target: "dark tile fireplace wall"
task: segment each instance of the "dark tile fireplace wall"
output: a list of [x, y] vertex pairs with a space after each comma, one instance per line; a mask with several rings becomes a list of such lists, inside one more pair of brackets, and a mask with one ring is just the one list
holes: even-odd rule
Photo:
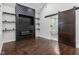
[[28, 38], [35, 38], [35, 9], [30, 8], [25, 6], [19, 5], [21, 4], [16, 4], [15, 13], [16, 11], [16, 40], [18, 40]]

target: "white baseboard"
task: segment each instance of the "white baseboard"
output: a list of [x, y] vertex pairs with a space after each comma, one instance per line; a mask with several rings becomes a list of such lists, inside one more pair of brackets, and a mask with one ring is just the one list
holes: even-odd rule
[[1, 55], [3, 44], [3, 42], [0, 46], [0, 53]]
[[6, 40], [2, 42], [5, 43], [9, 43], [7, 42], [17, 41], [15, 40]]
[[46, 39], [49, 39], [50, 41], [50, 38], [42, 35], [40, 35], [38, 36]]
[[[42, 35], [38, 35], [41, 37], [46, 39], [50, 40], [52, 39], [49, 37], [44, 36]], [[52, 40], [59, 41], [55, 38], [53, 38]]]
[[79, 48], [79, 45], [76, 45], [76, 48]]

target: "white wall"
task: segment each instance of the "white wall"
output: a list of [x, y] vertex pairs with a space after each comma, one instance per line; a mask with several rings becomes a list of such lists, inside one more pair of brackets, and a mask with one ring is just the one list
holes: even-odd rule
[[50, 35], [49, 26], [49, 20], [50, 22], [49, 18], [45, 18], [46, 15], [48, 15], [56, 13], [59, 11], [62, 11], [67, 10], [73, 8], [73, 6], [79, 7], [79, 4], [78, 3], [74, 4], [76, 3], [48, 3], [43, 9], [40, 14], [40, 20], [41, 18], [40, 23], [41, 23], [40, 28], [41, 29], [40, 32], [40, 36], [46, 38], [50, 39]]
[[79, 10], [76, 10], [76, 47], [79, 48]]
[[0, 6], [0, 54], [1, 52], [3, 43], [2, 42], [2, 4], [0, 4], [1, 8]]
[[[3, 41], [4, 43], [12, 41], [15, 41], [15, 31], [6, 31], [4, 32], [3, 33]], [[14, 5], [13, 7], [11, 3], [11, 5], [9, 4], [3, 4], [2, 7], [2, 12], [7, 12], [15, 14], [15, 8]], [[6, 14], [2, 14], [2, 20], [5, 21], [3, 20], [11, 21], [15, 21], [15, 16], [13, 15]], [[2, 29], [8, 28], [6, 29], [11, 29], [15, 28], [15, 23], [3, 23], [2, 25]]]
[[[35, 30], [35, 34], [37, 35], [34, 36], [38, 37], [40, 35], [40, 31], [39, 30]], [[40, 20], [35, 19], [35, 24], [38, 23], [40, 23]], [[37, 18], [39, 18], [39, 13], [36, 13], [35, 16]], [[35, 25], [35, 29], [39, 28], [41, 26]]]

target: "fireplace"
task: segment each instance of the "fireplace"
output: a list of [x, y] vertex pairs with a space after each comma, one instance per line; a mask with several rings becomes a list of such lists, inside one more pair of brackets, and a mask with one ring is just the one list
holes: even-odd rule
[[21, 36], [25, 36], [32, 35], [32, 30], [26, 30], [28, 31], [23, 31], [21, 32]]
[[[35, 38], [35, 9], [34, 9], [20, 5], [21, 4], [16, 4], [16, 10], [15, 8], [16, 14], [16, 40], [18, 40], [23, 38], [27, 39], [26, 38], [30, 37]], [[29, 11], [30, 10], [32, 11]]]

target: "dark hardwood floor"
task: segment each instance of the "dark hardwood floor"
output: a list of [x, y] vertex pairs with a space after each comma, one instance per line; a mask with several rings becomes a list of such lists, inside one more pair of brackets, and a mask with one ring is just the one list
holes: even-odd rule
[[[30, 39], [32, 38], [28, 39], [24, 39], [19, 41], [6, 43], [3, 44], [2, 53], [2, 55], [74, 55], [79, 54], [79, 49], [73, 48], [73, 47], [62, 44], [61, 42], [60, 46], [57, 41], [52, 40], [48, 40], [40, 37], [35, 38], [37, 39]], [[58, 45], [59, 45], [59, 46], [58, 47]]]

